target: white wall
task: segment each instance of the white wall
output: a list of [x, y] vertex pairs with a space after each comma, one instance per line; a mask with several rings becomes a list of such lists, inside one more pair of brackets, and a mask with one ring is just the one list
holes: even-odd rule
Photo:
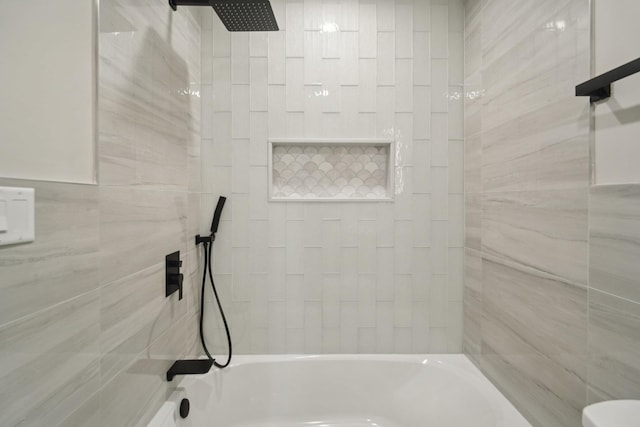
[[[203, 21], [203, 219], [206, 227], [219, 194], [230, 196], [215, 243], [215, 271], [231, 321], [235, 350], [244, 353], [398, 353], [457, 352], [461, 351], [462, 317], [463, 210], [463, 14], [460, 0], [354, 0], [334, 2], [272, 0], [281, 31], [267, 34], [228, 33], [209, 12], [211, 31]], [[267, 202], [267, 138], [297, 138], [394, 138], [396, 142], [396, 193], [394, 203], [341, 203]], [[210, 332], [212, 341], [222, 344], [214, 351], [226, 353], [224, 336]]]
[[[595, 160], [596, 184], [633, 183], [640, 183], [640, 170], [637, 163], [640, 158], [640, 73], [613, 84], [612, 88], [613, 96], [596, 107]], [[595, 0], [594, 6], [595, 28], [595, 73], [600, 74], [639, 57], [638, 42], [640, 38], [640, 27], [637, 22], [640, 15], [640, 3], [636, 0]]]
[[95, 181], [94, 152], [94, 20], [93, 1], [63, 0], [59, 1], [41, 0], [5, 0], [0, 2], [0, 94], [0, 176], [40, 180], [90, 183]]

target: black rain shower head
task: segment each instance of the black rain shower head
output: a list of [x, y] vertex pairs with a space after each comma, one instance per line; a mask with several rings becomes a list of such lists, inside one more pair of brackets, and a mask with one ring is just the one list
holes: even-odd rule
[[177, 10], [177, 6], [187, 5], [192, 6], [211, 6], [216, 12], [228, 31], [279, 31], [278, 25], [269, 0], [169, 0], [169, 4], [173, 10]]

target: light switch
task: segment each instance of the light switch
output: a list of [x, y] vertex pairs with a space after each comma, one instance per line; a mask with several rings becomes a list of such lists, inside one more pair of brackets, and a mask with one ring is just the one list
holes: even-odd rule
[[30, 188], [8, 187], [0, 187], [0, 246], [14, 244], [32, 242], [35, 237], [35, 218], [34, 189]]

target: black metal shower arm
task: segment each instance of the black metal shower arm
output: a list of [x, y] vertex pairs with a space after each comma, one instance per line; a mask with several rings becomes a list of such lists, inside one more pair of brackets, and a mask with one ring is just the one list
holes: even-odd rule
[[576, 96], [589, 96], [591, 104], [592, 103], [609, 98], [611, 95], [611, 84], [614, 82], [634, 74], [640, 72], [640, 58], [639, 58], [591, 79], [583, 83], [576, 86]]
[[169, 4], [174, 11], [178, 10], [177, 9], [177, 6], [210, 6], [210, 4], [208, 0], [169, 0]]

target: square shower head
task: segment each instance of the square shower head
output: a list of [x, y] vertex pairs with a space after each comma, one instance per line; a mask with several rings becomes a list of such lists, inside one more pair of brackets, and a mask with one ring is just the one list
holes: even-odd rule
[[178, 6], [211, 6], [216, 12], [228, 31], [280, 31], [269, 0], [168, 0], [170, 6], [175, 12]]
[[279, 31], [278, 25], [269, 0], [209, 0], [209, 3], [216, 12], [228, 31]]

